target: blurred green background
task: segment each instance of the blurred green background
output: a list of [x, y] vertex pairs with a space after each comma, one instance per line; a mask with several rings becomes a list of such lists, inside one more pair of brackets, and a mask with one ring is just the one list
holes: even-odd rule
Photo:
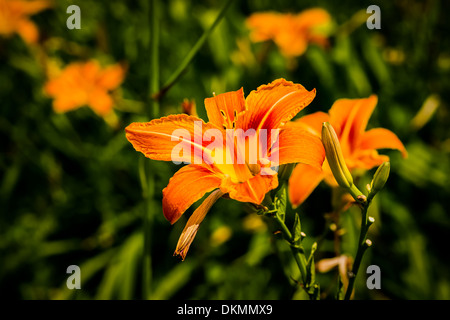
[[[248, 212], [246, 205], [221, 198], [207, 215], [184, 262], [172, 256], [179, 236], [194, 206], [172, 227], [165, 219], [161, 207], [162, 190], [178, 167], [173, 164], [144, 159], [125, 138], [124, 129], [132, 121], [147, 121], [149, 75], [150, 10], [148, 1], [56, 1], [54, 7], [31, 17], [40, 30], [40, 45], [49, 57], [67, 63], [91, 58], [110, 63], [125, 62], [129, 68], [120, 89], [115, 111], [119, 123], [113, 127], [89, 108], [81, 108], [65, 114], [55, 114], [51, 99], [42, 94], [46, 76], [34, 49], [28, 47], [19, 36], [0, 39], [0, 296], [8, 299], [299, 299], [295, 265], [291, 262], [288, 246], [277, 238], [261, 217]], [[198, 114], [206, 120], [203, 98], [243, 87], [246, 95], [258, 86], [282, 77], [318, 91], [316, 98], [299, 116], [320, 110], [326, 112], [337, 98], [363, 98], [375, 93], [380, 99], [368, 127], [384, 127], [396, 133], [406, 146], [410, 156], [405, 160], [396, 151], [385, 151], [391, 158], [391, 174], [387, 185], [377, 197], [371, 213], [377, 220], [369, 235], [374, 244], [367, 252], [356, 285], [355, 299], [450, 299], [450, 259], [447, 246], [450, 229], [449, 203], [450, 147], [449, 122], [450, 80], [450, 26], [448, 19], [449, 1], [312, 1], [240, 0], [234, 2], [182, 76], [160, 101], [160, 116], [181, 112], [181, 102], [186, 98], [196, 101]], [[335, 23], [328, 50], [311, 45], [305, 54], [288, 63], [273, 43], [250, 43], [244, 20], [252, 13], [261, 11], [298, 12], [311, 7], [322, 7], [331, 14]], [[160, 14], [160, 80], [165, 82], [220, 11], [224, 1], [161, 0]], [[151, 250], [151, 284], [147, 296], [143, 296], [143, 215], [145, 208], [139, 177], [140, 161], [151, 161], [153, 182]], [[324, 215], [331, 210], [329, 187], [322, 183], [299, 209], [307, 248], [324, 233]], [[358, 232], [357, 212], [350, 211], [342, 216], [344, 252], [354, 253]], [[324, 299], [332, 298], [336, 286], [337, 270], [317, 275]], [[365, 268], [372, 263], [381, 268], [381, 290], [367, 290]], [[66, 26], [68, 4], [78, 4], [81, 10], [81, 30], [69, 30]], [[381, 7], [381, 30], [368, 30], [366, 9], [371, 3]], [[69, 290], [66, 285], [68, 265], [78, 265], [81, 269], [81, 290]], [[333, 256], [333, 238], [326, 236], [315, 261]], [[294, 211], [290, 210], [287, 220], [291, 222]], [[369, 182], [373, 169], [365, 177]]]

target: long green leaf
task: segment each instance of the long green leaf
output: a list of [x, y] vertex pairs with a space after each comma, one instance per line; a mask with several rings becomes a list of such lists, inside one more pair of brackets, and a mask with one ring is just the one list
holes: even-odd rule
[[209, 28], [205, 30], [203, 34], [198, 40], [175, 71], [172, 74], [169, 78], [165, 83], [160, 91], [156, 93], [157, 97], [158, 98], [167, 92], [175, 83], [180, 77], [192, 61], [203, 45], [211, 33], [223, 18], [228, 8], [234, 0], [228, 0], [222, 8], [219, 13], [217, 17], [213, 23]]

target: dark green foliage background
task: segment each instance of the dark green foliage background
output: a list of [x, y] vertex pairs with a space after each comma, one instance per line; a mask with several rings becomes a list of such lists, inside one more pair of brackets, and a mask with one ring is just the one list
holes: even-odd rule
[[[135, 151], [125, 138], [124, 129], [132, 121], [147, 121], [149, 65], [149, 6], [147, 1], [86, 1], [57, 1], [55, 7], [31, 17], [41, 31], [41, 42], [51, 56], [65, 62], [96, 58], [103, 62], [127, 62], [128, 71], [120, 92], [131, 105], [118, 105], [119, 126], [114, 129], [87, 107], [62, 115], [53, 113], [50, 99], [42, 93], [45, 74], [29, 49], [18, 36], [0, 41], [0, 297], [8, 299], [281, 299], [303, 298], [294, 280], [298, 276], [286, 246], [269, 228], [250, 231], [244, 223], [249, 215], [246, 205], [221, 198], [205, 219], [185, 261], [171, 257], [186, 218], [171, 226], [161, 214], [161, 192], [178, 167], [172, 164], [152, 161], [151, 166], [154, 178], [153, 219], [151, 239], [152, 277], [150, 296], [142, 297], [142, 259], [143, 251], [142, 218], [144, 206], [138, 171], [140, 161], [150, 161]], [[337, 98], [362, 98], [374, 93], [380, 98], [368, 127], [384, 127], [396, 132], [409, 152], [409, 158], [404, 161], [396, 151], [382, 151], [391, 157], [391, 175], [385, 188], [377, 197], [371, 213], [377, 220], [369, 235], [375, 245], [367, 252], [356, 286], [356, 299], [450, 299], [448, 239], [450, 229], [449, 202], [450, 147], [449, 122], [450, 67], [448, 1], [301, 1], [235, 1], [187, 70], [161, 101], [160, 115], [181, 112], [180, 105], [184, 98], [195, 99], [200, 116], [205, 119], [204, 98], [243, 87], [246, 95], [258, 86], [282, 77], [318, 91], [316, 98], [299, 116], [316, 111], [327, 111]], [[327, 51], [313, 45], [290, 69], [274, 44], [250, 44], [244, 21], [251, 13], [261, 11], [298, 12], [315, 5], [330, 11], [338, 30], [330, 39], [331, 45]], [[160, 70], [162, 83], [168, 78], [218, 13], [224, 1], [161, 0]], [[331, 210], [329, 187], [322, 183], [299, 209], [307, 249], [324, 231], [324, 214]], [[346, 231], [342, 239], [342, 252], [354, 254], [358, 231], [358, 211], [351, 210], [342, 215], [341, 222]], [[427, 123], [417, 130], [410, 122], [431, 94], [439, 96], [439, 107]], [[368, 290], [365, 284], [365, 266], [376, 263], [382, 269], [381, 290]], [[332, 298], [337, 284], [337, 270], [318, 275], [324, 299]], [[365, 9], [373, 3], [381, 7], [381, 30], [367, 30]], [[82, 30], [68, 30], [66, 7], [72, 3], [81, 7]], [[67, 290], [68, 265], [78, 265], [81, 269], [81, 290]], [[327, 236], [315, 260], [333, 256], [332, 237]], [[231, 232], [230, 239], [218, 244], [210, 238], [217, 229], [226, 226]], [[358, 181], [362, 188], [369, 180], [372, 170]], [[292, 224], [294, 211], [290, 210], [286, 219]], [[355, 23], [357, 11], [364, 20]], [[55, 46], [47, 45], [53, 37]], [[265, 59], [258, 59], [265, 52]]]

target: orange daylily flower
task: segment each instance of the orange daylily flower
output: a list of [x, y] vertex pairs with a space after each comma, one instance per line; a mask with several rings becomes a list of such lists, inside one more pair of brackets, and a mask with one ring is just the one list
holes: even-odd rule
[[284, 14], [272, 12], [253, 13], [246, 21], [247, 25], [251, 30], [250, 39], [255, 42], [273, 40], [281, 50], [282, 54], [288, 57], [293, 57], [302, 55], [306, 50], [309, 43], [315, 43], [323, 46], [327, 45], [327, 38], [323, 31], [319, 29], [331, 23], [331, 18], [327, 11], [320, 8], [312, 8], [297, 14], [288, 13]]
[[[211, 128], [226, 138], [241, 129], [245, 132], [253, 131], [258, 135], [265, 130], [279, 129], [278, 144], [273, 143], [273, 136], [268, 136], [268, 156], [276, 155], [277, 161], [272, 165], [277, 166], [288, 163], [305, 163], [317, 168], [321, 167], [325, 156], [323, 147], [319, 138], [301, 129], [283, 126], [314, 99], [316, 90], [308, 91], [302, 86], [282, 79], [278, 79], [253, 91], [245, 99], [243, 89], [225, 93], [204, 100], [209, 122], [205, 123], [197, 117], [183, 114], [171, 115], [145, 123], [132, 123], [126, 129], [126, 136], [135, 149], [151, 159], [169, 161], [173, 160], [172, 152], [180, 142], [187, 144], [194, 152], [182, 156], [182, 160], [189, 164], [181, 168], [170, 180], [168, 185], [163, 191], [163, 214], [170, 223], [175, 223], [188, 208], [207, 193], [212, 192], [197, 210], [191, 215], [179, 240], [175, 254], [180, 255], [183, 259], [202, 221], [214, 202], [224, 195], [237, 201], [261, 204], [266, 193], [279, 185], [276, 172], [269, 168], [265, 158], [258, 156], [257, 163], [250, 163], [247, 153], [249, 146], [247, 136], [245, 142], [245, 163], [232, 163], [216, 161], [212, 163], [207, 161], [198, 161], [198, 153], [209, 156], [208, 145], [212, 142], [201, 140]], [[232, 144], [221, 144], [215, 153], [219, 160], [222, 159], [220, 152], [234, 148], [234, 161], [243, 151], [237, 148], [233, 137]], [[189, 132], [190, 136], [180, 139], [175, 130], [181, 130]]]
[[50, 96], [54, 98], [53, 107], [56, 112], [67, 112], [86, 105], [90, 106], [98, 115], [105, 116], [111, 112], [114, 103], [112, 98], [108, 92], [115, 89], [120, 85], [124, 78], [125, 69], [119, 64], [112, 65], [102, 69], [97, 61], [92, 60], [87, 62], [79, 62], [71, 63], [56, 76], [51, 76], [51, 79], [45, 84], [44, 91]]
[[[320, 138], [323, 123], [328, 122], [333, 126], [338, 137], [346, 164], [350, 171], [358, 169], [368, 170], [389, 160], [388, 156], [379, 154], [377, 149], [395, 149], [400, 151], [403, 157], [407, 157], [407, 152], [403, 144], [392, 131], [382, 128], [377, 128], [366, 131], [366, 126], [371, 115], [376, 106], [378, 100], [376, 94], [364, 99], [340, 99], [335, 102], [328, 113], [318, 112], [305, 116], [295, 121], [290, 122], [288, 126], [306, 130]], [[331, 186], [338, 186], [326, 159], [321, 170], [301, 163], [295, 167], [289, 180], [289, 195], [291, 204], [295, 207], [301, 204], [311, 193], [323, 179]]]
[[29, 18], [29, 16], [33, 15], [51, 6], [51, 2], [44, 0], [27, 1], [21, 0], [0, 0], [0, 34], [9, 37], [16, 33], [17, 33], [28, 43], [37, 43], [39, 36], [39, 32], [36, 26]]

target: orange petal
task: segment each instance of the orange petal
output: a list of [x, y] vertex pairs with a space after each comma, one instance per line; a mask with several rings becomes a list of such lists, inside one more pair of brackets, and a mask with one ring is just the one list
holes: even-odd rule
[[215, 202], [224, 194], [219, 190], [217, 190], [212, 192], [194, 212], [188, 220], [185, 227], [182, 232], [178, 241], [174, 255], [178, 255], [184, 260], [191, 244], [193, 241], [200, 226], [206, 215]]
[[58, 96], [53, 102], [53, 107], [55, 112], [63, 113], [66, 112], [76, 109], [82, 106], [84, 104], [81, 104], [77, 101], [73, 99], [69, 96]]
[[306, 50], [308, 46], [307, 32], [307, 28], [303, 27], [303, 25], [298, 23], [298, 21], [294, 15], [290, 14], [284, 14], [282, 23], [283, 27], [275, 34], [274, 41], [280, 49], [283, 55], [287, 57], [293, 57], [302, 55]]
[[246, 181], [241, 183], [233, 183], [230, 178], [223, 180], [220, 189], [225, 193], [229, 193], [229, 197], [235, 200], [242, 202], [248, 202], [258, 204], [262, 202], [267, 192], [277, 187], [278, 185], [278, 179], [277, 174], [269, 175], [263, 175], [259, 174]]
[[391, 131], [387, 129], [383, 128], [377, 128], [366, 131], [362, 136], [359, 145], [359, 149], [367, 150], [370, 149], [394, 149], [399, 150], [404, 158], [408, 157], [407, 156], [407, 152], [403, 144], [395, 134]]
[[221, 183], [221, 178], [214, 172], [209, 169], [205, 166], [195, 165], [187, 165], [176, 172], [172, 178], [171, 178], [167, 187], [163, 189], [163, 199], [162, 203], [164, 216], [171, 224], [175, 223], [188, 208], [195, 202], [201, 198], [204, 194], [213, 190], [219, 187]]
[[307, 131], [312, 134], [316, 136], [321, 137], [321, 133], [322, 127], [323, 122], [329, 122], [329, 114], [322, 112], [316, 112], [311, 114], [303, 116], [296, 120], [286, 123], [286, 127], [290, 126], [295, 127], [299, 129]]
[[23, 14], [32, 15], [37, 13], [52, 6], [52, 2], [51, 1], [41, 0], [35, 0], [33, 1], [10, 1], [9, 0], [11, 9], [12, 9], [16, 12], [20, 12]]
[[280, 49], [281, 53], [286, 57], [293, 57], [300, 56], [304, 54], [308, 47], [308, 42], [306, 36], [306, 34], [302, 33], [295, 32], [289, 31], [291, 32], [282, 32], [276, 35], [275, 40], [274, 40], [277, 45]]
[[312, 192], [323, 179], [324, 178], [324, 174], [322, 170], [312, 166], [300, 163], [299, 162], [294, 169], [289, 179], [289, 198], [292, 205], [295, 208], [304, 202], [309, 196]]
[[46, 82], [44, 86], [44, 93], [50, 96], [56, 96], [61, 90], [61, 85], [59, 81], [51, 80], [50, 80]]
[[94, 84], [98, 77], [100, 73], [101, 66], [99, 64], [96, 60], [91, 60], [79, 65], [80, 71], [83, 78], [83, 81], [92, 84]]
[[380, 165], [385, 161], [389, 161], [389, 157], [385, 155], [381, 155], [374, 149], [369, 149], [365, 150], [363, 149], [359, 149], [354, 152], [351, 158], [346, 159], [347, 167], [348, 165], [349, 170], [356, 169], [364, 169], [368, 170]]
[[273, 38], [279, 31], [283, 24], [283, 17], [281, 14], [273, 12], [262, 12], [260, 13], [255, 13], [246, 19], [246, 24], [249, 29], [251, 29], [250, 39], [254, 42], [266, 41]]
[[366, 127], [370, 117], [377, 104], [377, 95], [373, 95], [368, 98], [362, 99], [338, 99], [329, 110], [330, 118], [330, 123], [335, 130], [337, 135], [339, 138], [344, 155], [350, 154], [356, 147], [360, 138]]
[[356, 117], [357, 121], [354, 122], [354, 128], [355, 134], [359, 136], [363, 133], [365, 132], [368, 122], [377, 104], [378, 100], [377, 96], [375, 95], [371, 95], [371, 96], [365, 99], [359, 99], [363, 101], [359, 105], [359, 109], [358, 109]]
[[110, 95], [105, 91], [101, 89], [97, 89], [90, 93], [88, 100], [88, 103], [91, 107], [98, 115], [103, 116], [104, 116], [111, 112], [114, 103]]
[[[143, 153], [145, 156], [154, 160], [173, 161], [177, 161], [187, 163], [194, 163], [199, 164], [204, 163], [204, 157], [209, 157], [211, 151], [206, 148], [211, 142], [209, 141], [203, 141], [204, 132], [209, 129], [220, 130], [210, 123], [205, 123], [197, 117], [181, 114], [179, 115], [171, 115], [144, 123], [132, 123], [125, 129], [127, 138], [136, 150]], [[213, 163], [211, 159], [209, 163]]]
[[276, 162], [277, 156], [279, 165], [290, 163], [301, 163], [308, 164], [317, 168], [317, 169], [321, 169], [323, 163], [325, 158], [325, 153], [323, 145], [319, 138], [304, 130], [289, 126], [282, 129], [279, 136], [279, 145], [274, 147], [271, 152], [271, 161]]
[[67, 112], [78, 108], [83, 106], [87, 104], [87, 97], [86, 93], [78, 88], [74, 88], [72, 92], [67, 92], [66, 88], [62, 87], [55, 97], [53, 104], [54, 110], [57, 112]]
[[78, 94], [80, 90], [85, 91], [84, 86], [84, 81], [83, 77], [81, 73], [81, 63], [72, 63], [68, 65], [63, 69], [59, 71], [46, 85], [46, 90], [48, 94], [53, 96], [66, 95], [73, 95]]
[[25, 42], [29, 43], [29, 44], [37, 42], [39, 37], [39, 32], [35, 24], [31, 21], [27, 19], [23, 19], [18, 22], [17, 29], [18, 34], [23, 38]]
[[301, 26], [305, 28], [311, 28], [316, 26], [325, 25], [331, 21], [331, 17], [329, 13], [325, 10], [321, 8], [312, 8], [303, 11], [296, 16], [296, 23]]
[[282, 126], [310, 103], [314, 98], [316, 93], [314, 88], [311, 92], [307, 90], [301, 85], [282, 79], [278, 79], [267, 85], [263, 85], [249, 94], [246, 100], [248, 110], [244, 114], [242, 118], [238, 119], [238, 127], [245, 129], [252, 128], [256, 130], [261, 129], [275, 129]]
[[124, 78], [125, 71], [123, 67], [119, 64], [114, 64], [116, 65], [109, 66], [104, 69], [100, 73], [98, 81], [98, 85], [103, 88], [107, 90], [112, 90], [118, 87], [122, 82]]
[[241, 89], [217, 95], [211, 98], [206, 98], [204, 101], [209, 121], [210, 122], [221, 128], [227, 128], [232, 129], [236, 127], [237, 116], [240, 112], [245, 110], [245, 102], [243, 88]]

